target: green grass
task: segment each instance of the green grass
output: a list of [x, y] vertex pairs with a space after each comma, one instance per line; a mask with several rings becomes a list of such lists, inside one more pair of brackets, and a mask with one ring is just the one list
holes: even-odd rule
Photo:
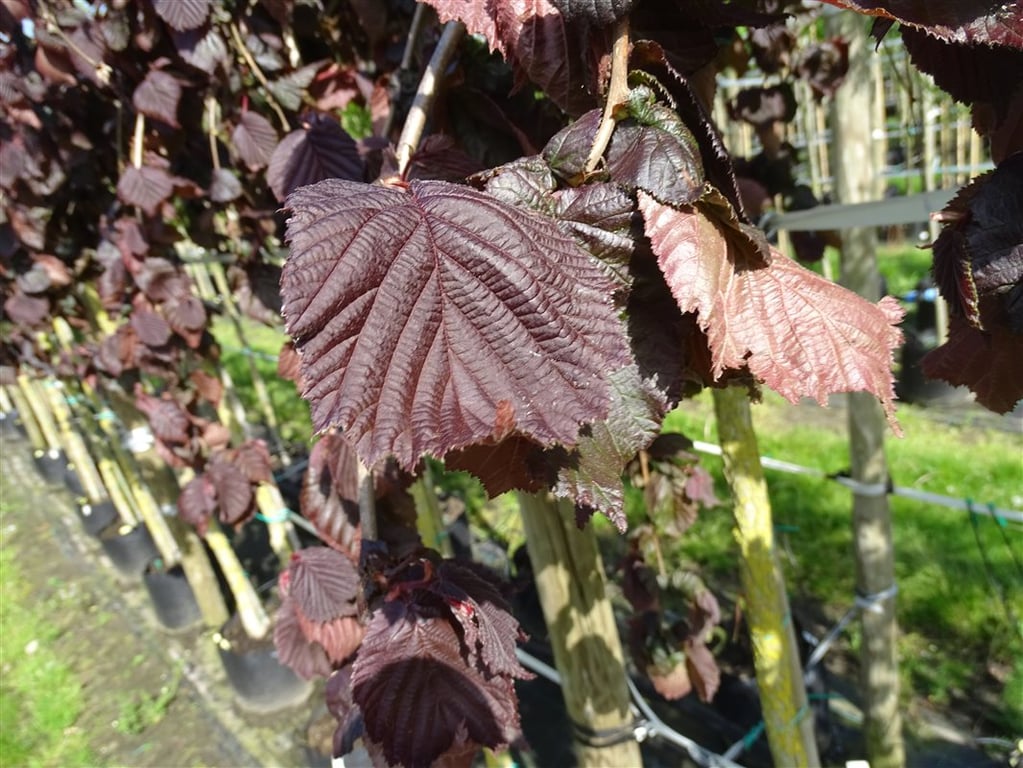
[[286, 338], [281, 328], [273, 328], [245, 319], [241, 322], [248, 347], [242, 343], [234, 326], [228, 318], [219, 317], [214, 320], [212, 331], [222, 349], [222, 361], [231, 377], [248, 416], [254, 422], [265, 423], [265, 419], [253, 386], [250, 358], [266, 384], [271, 402], [281, 428], [281, 437], [287, 443], [307, 446], [313, 436], [308, 405], [299, 395], [294, 384], [277, 376], [277, 357]]
[[[968, 691], [990, 660], [1023, 672], [1023, 631], [1017, 622], [1023, 611], [1023, 583], [1014, 560], [1023, 557], [1023, 528], [1009, 522], [1004, 533], [992, 518], [977, 517], [979, 547], [967, 513], [892, 496], [891, 501], [899, 590], [898, 607], [902, 636], [903, 671], [907, 686], [938, 704], [946, 703], [950, 693]], [[898, 415], [906, 436], [886, 442], [890, 471], [896, 485], [1008, 508], [1023, 508], [1023, 466], [1019, 435], [934, 424], [917, 408], [901, 406]], [[855, 580], [850, 531], [851, 496], [845, 488], [826, 480], [766, 470], [769, 488], [791, 593], [820, 604], [836, 617], [851, 604]], [[832, 473], [849, 467], [844, 419], [830, 430], [817, 421], [805, 423], [806, 414], [768, 392], [763, 405], [753, 407], [761, 454]], [[716, 581], [734, 584], [736, 556], [728, 508], [706, 511], [678, 546], [676, 556], [699, 564]], [[710, 397], [706, 394], [669, 415], [665, 427], [694, 439], [717, 442]], [[1018, 697], [1023, 681], [1018, 681], [1004, 691], [1002, 711], [994, 718], [1023, 727]], [[715, 476], [720, 498], [728, 497], [719, 459], [705, 456], [702, 460]]]
[[28, 591], [9, 549], [4, 545], [0, 550], [0, 703], [0, 766], [85, 766], [97, 764], [83, 733], [75, 729], [75, 723], [84, 708], [80, 682], [72, 671], [53, 651], [52, 642], [59, 632], [48, 619], [49, 610], [46, 604], [39, 604]]

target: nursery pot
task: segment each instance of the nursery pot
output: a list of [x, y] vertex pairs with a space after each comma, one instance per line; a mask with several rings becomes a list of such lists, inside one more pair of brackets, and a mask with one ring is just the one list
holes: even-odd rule
[[151, 600], [156, 617], [163, 628], [172, 631], [179, 631], [189, 629], [202, 619], [198, 604], [181, 566], [166, 569], [161, 558], [155, 558], [146, 568], [143, 574], [143, 581]]
[[239, 618], [235, 614], [215, 637], [220, 657], [228, 679], [237, 696], [237, 701], [242, 708], [253, 712], [264, 713], [275, 711], [300, 704], [307, 699], [313, 687], [312, 683], [301, 678], [278, 660], [271, 632], [265, 638], [253, 639], [244, 634]]
[[130, 526], [114, 523], [106, 528], [99, 534], [100, 542], [105, 552], [119, 571], [126, 575], [137, 577], [141, 575], [149, 563], [160, 555], [145, 525]]
[[36, 466], [46, 483], [50, 485], [58, 485], [63, 484], [67, 462], [64, 453], [59, 449], [50, 449], [46, 451], [37, 451], [34, 457]]
[[85, 503], [79, 504], [79, 516], [85, 531], [91, 536], [97, 536], [119, 518], [114, 504], [109, 499], [95, 504]]
[[12, 438], [20, 435], [23, 436], [24, 431], [21, 425], [16, 411], [0, 412], [0, 436], [7, 438]]
[[75, 498], [87, 496], [74, 465], [69, 462], [65, 467], [63, 480], [66, 487]]

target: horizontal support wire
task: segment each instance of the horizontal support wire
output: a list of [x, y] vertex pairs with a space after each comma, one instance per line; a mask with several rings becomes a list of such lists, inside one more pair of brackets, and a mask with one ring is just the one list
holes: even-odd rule
[[[764, 468], [792, 474], [796, 474], [834, 481], [850, 489], [855, 494], [865, 496], [894, 495], [948, 508], [991, 517], [1000, 520], [1023, 524], [1023, 511], [1000, 508], [990, 504], [985, 504], [901, 486], [886, 486], [882, 484], [865, 484], [848, 477], [829, 474], [819, 469], [807, 467], [764, 456], [761, 460], [761, 464]], [[721, 456], [721, 446], [701, 441], [693, 441], [693, 448], [700, 453], [717, 456]]]

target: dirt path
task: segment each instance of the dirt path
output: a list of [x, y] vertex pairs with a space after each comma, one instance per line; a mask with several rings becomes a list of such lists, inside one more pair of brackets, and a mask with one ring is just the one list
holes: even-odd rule
[[19, 440], [4, 437], [0, 439], [0, 496], [4, 510], [1, 521], [3, 547], [12, 551], [23, 578], [33, 585], [33, 598], [42, 606], [59, 632], [52, 646], [81, 682], [86, 707], [73, 727], [85, 735], [93, 754], [107, 766], [269, 766], [308, 765], [316, 760], [305, 749], [307, 723], [318, 702], [314, 697], [300, 707], [267, 716], [249, 715], [236, 706], [209, 632], [194, 631], [171, 637], [157, 627], [142, 583], [121, 577], [108, 563], [97, 542], [83, 534], [73, 501], [66, 491], [46, 486], [32, 467], [28, 446]]

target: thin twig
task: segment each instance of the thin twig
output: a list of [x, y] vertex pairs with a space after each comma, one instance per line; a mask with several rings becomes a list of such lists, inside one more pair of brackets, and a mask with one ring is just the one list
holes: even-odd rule
[[402, 84], [404, 80], [403, 76], [410, 69], [417, 42], [425, 22], [428, 6], [424, 3], [419, 3], [416, 7], [407, 36], [406, 43], [399, 68], [393, 75], [393, 90], [391, 106], [381, 135], [387, 137], [392, 129], [397, 107], [403, 91]]
[[267, 101], [276, 114], [282, 125], [283, 129], [286, 133], [290, 131], [291, 127], [281, 107], [271, 91], [269, 82], [259, 66], [253, 58], [245, 45], [237, 24], [233, 22], [229, 25], [232, 38], [236, 48], [254, 76], [263, 87], [266, 92]]
[[215, 98], [210, 94], [206, 99], [207, 123], [208, 137], [212, 163], [215, 171], [220, 171], [221, 167], [220, 165], [216, 134], [218, 121], [217, 118], [217, 104]]
[[437, 85], [453, 55], [464, 32], [464, 26], [459, 22], [452, 21], [447, 23], [424, 73], [398, 142], [396, 151], [399, 177], [404, 174], [412, 155], [420, 143], [427, 120], [437, 93]]
[[612, 55], [610, 80], [601, 121], [585, 166], [585, 173], [590, 174], [597, 168], [610, 140], [616, 123], [613, 112], [628, 96], [629, 23], [627, 14], [616, 25]]
[[140, 112], [136, 113], [133, 139], [132, 152], [132, 164], [134, 168], [139, 169], [143, 163], [143, 151], [145, 128], [145, 116]]

